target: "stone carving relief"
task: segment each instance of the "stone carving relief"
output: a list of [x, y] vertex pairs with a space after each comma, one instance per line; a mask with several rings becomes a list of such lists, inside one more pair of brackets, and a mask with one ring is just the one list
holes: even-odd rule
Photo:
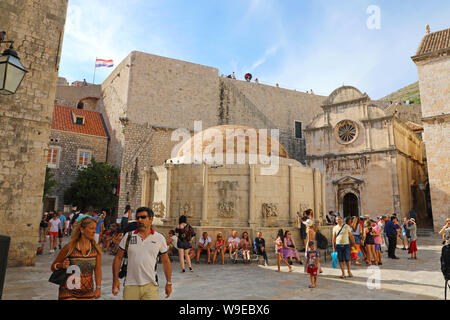
[[154, 216], [158, 218], [163, 218], [165, 215], [165, 207], [163, 202], [161, 201], [159, 202], [153, 202], [151, 207], [154, 213]]
[[313, 209], [313, 207], [308, 203], [300, 203], [300, 210], [299, 212], [302, 217], [303, 213], [303, 212], [309, 209]]
[[262, 206], [262, 216], [266, 218], [275, 217], [279, 216], [278, 204], [270, 203], [263, 203]]
[[187, 217], [192, 217], [194, 213], [194, 210], [192, 202], [186, 201], [184, 204], [180, 203], [179, 216], [183, 215]]
[[234, 216], [235, 208], [235, 204], [233, 201], [229, 201], [221, 200], [218, 204], [218, 216], [221, 217], [230, 218]]
[[218, 181], [214, 183], [218, 186], [219, 199], [220, 199], [217, 205], [218, 212], [218, 216], [224, 218], [229, 218], [234, 217], [236, 212], [236, 208], [237, 196], [235, 195], [238, 185], [238, 181]]
[[362, 173], [366, 171], [367, 167], [369, 161], [367, 157], [363, 156], [363, 157], [332, 160], [326, 161], [326, 170], [332, 175], [340, 173], [354, 172], [358, 172]]

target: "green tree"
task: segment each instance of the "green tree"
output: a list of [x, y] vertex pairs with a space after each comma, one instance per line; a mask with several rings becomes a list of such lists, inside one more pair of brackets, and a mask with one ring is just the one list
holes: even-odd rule
[[51, 191], [57, 184], [56, 180], [54, 179], [54, 175], [49, 167], [46, 167], [45, 177], [44, 186], [43, 200], [45, 200], [47, 198]]
[[109, 164], [107, 163], [96, 162], [93, 157], [91, 163], [85, 168], [80, 169], [76, 179], [66, 191], [64, 194], [64, 200], [65, 204], [71, 204], [80, 208], [86, 208], [90, 206], [95, 208], [110, 209], [114, 208], [117, 202], [118, 198], [113, 191], [117, 185], [118, 175], [118, 170]]

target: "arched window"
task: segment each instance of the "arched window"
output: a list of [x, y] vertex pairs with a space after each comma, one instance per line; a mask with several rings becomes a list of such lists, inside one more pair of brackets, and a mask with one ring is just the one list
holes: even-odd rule
[[80, 101], [79, 101], [77, 105], [77, 109], [83, 109], [84, 107], [84, 103]]

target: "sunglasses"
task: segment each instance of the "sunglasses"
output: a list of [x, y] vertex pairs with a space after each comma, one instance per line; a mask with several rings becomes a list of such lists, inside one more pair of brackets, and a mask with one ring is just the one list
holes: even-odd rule
[[146, 215], [144, 216], [137, 216], [136, 218], [137, 220], [142, 219], [146, 219], [149, 217]]

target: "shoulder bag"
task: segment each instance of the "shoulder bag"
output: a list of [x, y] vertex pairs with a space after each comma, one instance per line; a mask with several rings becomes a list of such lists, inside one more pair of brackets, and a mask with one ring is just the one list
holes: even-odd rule
[[121, 268], [118, 275], [119, 279], [125, 278], [127, 274], [128, 255], [127, 253], [128, 251], [129, 244], [132, 234], [132, 232], [128, 232], [128, 236], [126, 242], [125, 250], [122, 263]]

